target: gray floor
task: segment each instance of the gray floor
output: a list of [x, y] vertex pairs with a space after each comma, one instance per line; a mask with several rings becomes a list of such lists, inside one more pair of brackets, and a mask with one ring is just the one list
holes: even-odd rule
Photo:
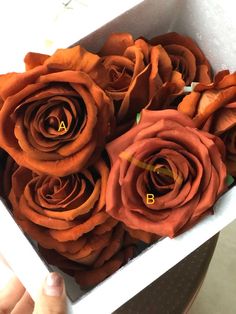
[[188, 314], [236, 314], [236, 221], [231, 224], [221, 232], [215, 252], [208, 270], [208, 272], [200, 291], [191, 308]]

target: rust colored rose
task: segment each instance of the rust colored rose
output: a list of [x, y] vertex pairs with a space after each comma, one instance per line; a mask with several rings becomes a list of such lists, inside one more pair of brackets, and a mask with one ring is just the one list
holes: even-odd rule
[[209, 62], [202, 51], [193, 40], [189, 37], [173, 32], [157, 36], [150, 40], [150, 44], [155, 45], [162, 45], [167, 52], [171, 60], [174, 69], [181, 73], [186, 85], [190, 85], [194, 81], [201, 82], [206, 84], [211, 82], [211, 68]]
[[72, 276], [80, 286], [81, 288], [85, 289], [90, 288], [99, 283], [116, 271], [122, 266], [127, 263], [130, 259], [134, 257], [136, 249], [135, 245], [136, 241], [130, 237], [121, 224], [117, 224], [113, 229], [112, 235], [108, 246], [104, 248], [93, 264], [84, 264], [73, 261], [60, 254], [54, 250], [49, 250], [42, 247], [39, 248], [40, 252], [47, 262], [58, 267], [63, 271], [68, 274]]
[[11, 73], [0, 77], [0, 144], [14, 159], [17, 163], [39, 173], [45, 173], [57, 176], [65, 176], [79, 171], [93, 162], [104, 147], [106, 139], [110, 134], [113, 118], [113, 105], [108, 97], [101, 88], [106, 82], [106, 71], [101, 63], [101, 59], [96, 55], [88, 52], [79, 46], [67, 49], [59, 49], [52, 56], [30, 53], [26, 55], [25, 60], [27, 72], [21, 73]]
[[150, 46], [162, 45], [171, 60], [174, 75], [171, 82], [165, 83], [160, 90], [159, 89], [146, 109], [150, 110], [167, 109], [175, 109], [184, 96], [183, 89], [184, 85], [190, 85], [193, 81], [197, 81], [207, 83], [211, 83], [211, 66], [203, 53], [194, 41], [190, 38], [174, 32], [157, 36], [149, 41]]
[[[165, 50], [161, 45], [152, 46], [142, 39], [134, 40], [131, 34], [127, 33], [119, 33], [117, 34], [112, 34], [107, 40], [99, 53], [102, 58], [102, 62], [108, 72], [109, 80], [105, 90], [107, 94], [111, 97], [114, 103], [118, 126], [123, 125], [123, 129], [129, 128], [134, 120], [137, 113], [143, 108], [147, 107], [151, 102], [154, 97], [158, 94], [159, 97], [168, 97], [166, 84], [168, 85], [168, 94], [173, 94], [178, 93], [183, 89], [184, 83], [181, 77], [180, 73], [172, 70], [171, 60]], [[165, 92], [161, 91], [163, 86]]]
[[168, 110], [156, 111], [142, 110], [140, 123], [134, 127], [128, 132], [107, 145], [107, 149], [112, 163], [106, 196], [106, 209], [109, 214], [122, 222], [129, 228], [136, 230], [136, 238], [140, 229], [142, 239], [144, 231], [159, 236], [167, 236], [172, 237], [196, 223], [203, 215], [212, 212], [212, 207], [218, 198], [226, 189], [226, 168], [224, 162], [224, 146], [220, 138], [196, 129], [191, 119], [175, 110]]
[[226, 161], [228, 172], [234, 176], [236, 176], [236, 72], [231, 74], [227, 71], [222, 71], [217, 74], [213, 83], [209, 84], [197, 84], [193, 92], [186, 96], [178, 106], [178, 110], [186, 114], [193, 119], [195, 126], [216, 135], [220, 136], [225, 144], [226, 148]]
[[[28, 236], [37, 241], [38, 244], [45, 249], [54, 250], [63, 257], [64, 260], [68, 260], [69, 265], [77, 265], [77, 271], [80, 275], [78, 280], [83, 286], [94, 285], [101, 281], [120, 267], [125, 261], [123, 252], [126, 248], [127, 236], [126, 232], [122, 226], [105, 212], [105, 194], [109, 171], [107, 164], [103, 159], [99, 159], [94, 165], [75, 174], [63, 177], [36, 174], [30, 170], [21, 166], [17, 167], [12, 176], [10, 191], [8, 197], [12, 207], [15, 220]], [[133, 257], [134, 249], [132, 245], [127, 243], [130, 252], [129, 257]], [[87, 276], [87, 269], [93, 271], [93, 276]], [[57, 265], [60, 266], [60, 262], [56, 260]], [[84, 271], [84, 275], [80, 273]]]

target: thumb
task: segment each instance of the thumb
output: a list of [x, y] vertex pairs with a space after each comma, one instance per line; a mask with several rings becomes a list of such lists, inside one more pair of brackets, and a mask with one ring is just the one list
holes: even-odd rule
[[68, 313], [66, 293], [65, 292], [65, 287], [63, 278], [57, 273], [49, 273], [45, 281], [38, 297], [35, 303], [35, 306], [33, 314], [48, 314], [52, 313], [57, 314], [66, 314]]

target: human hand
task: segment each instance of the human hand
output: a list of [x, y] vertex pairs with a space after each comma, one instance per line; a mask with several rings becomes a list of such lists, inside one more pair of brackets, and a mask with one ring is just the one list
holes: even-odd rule
[[63, 278], [59, 274], [55, 273], [50, 273], [43, 284], [35, 304], [30, 296], [16, 276], [13, 276], [4, 289], [0, 290], [0, 314], [23, 314], [47, 314], [51, 313], [58, 314], [67, 314], [67, 303]]

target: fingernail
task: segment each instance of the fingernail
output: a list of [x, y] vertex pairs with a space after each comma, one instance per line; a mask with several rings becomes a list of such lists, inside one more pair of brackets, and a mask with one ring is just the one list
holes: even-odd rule
[[63, 292], [63, 278], [57, 273], [49, 273], [46, 279], [43, 290], [44, 290], [44, 293], [48, 296], [61, 296]]

